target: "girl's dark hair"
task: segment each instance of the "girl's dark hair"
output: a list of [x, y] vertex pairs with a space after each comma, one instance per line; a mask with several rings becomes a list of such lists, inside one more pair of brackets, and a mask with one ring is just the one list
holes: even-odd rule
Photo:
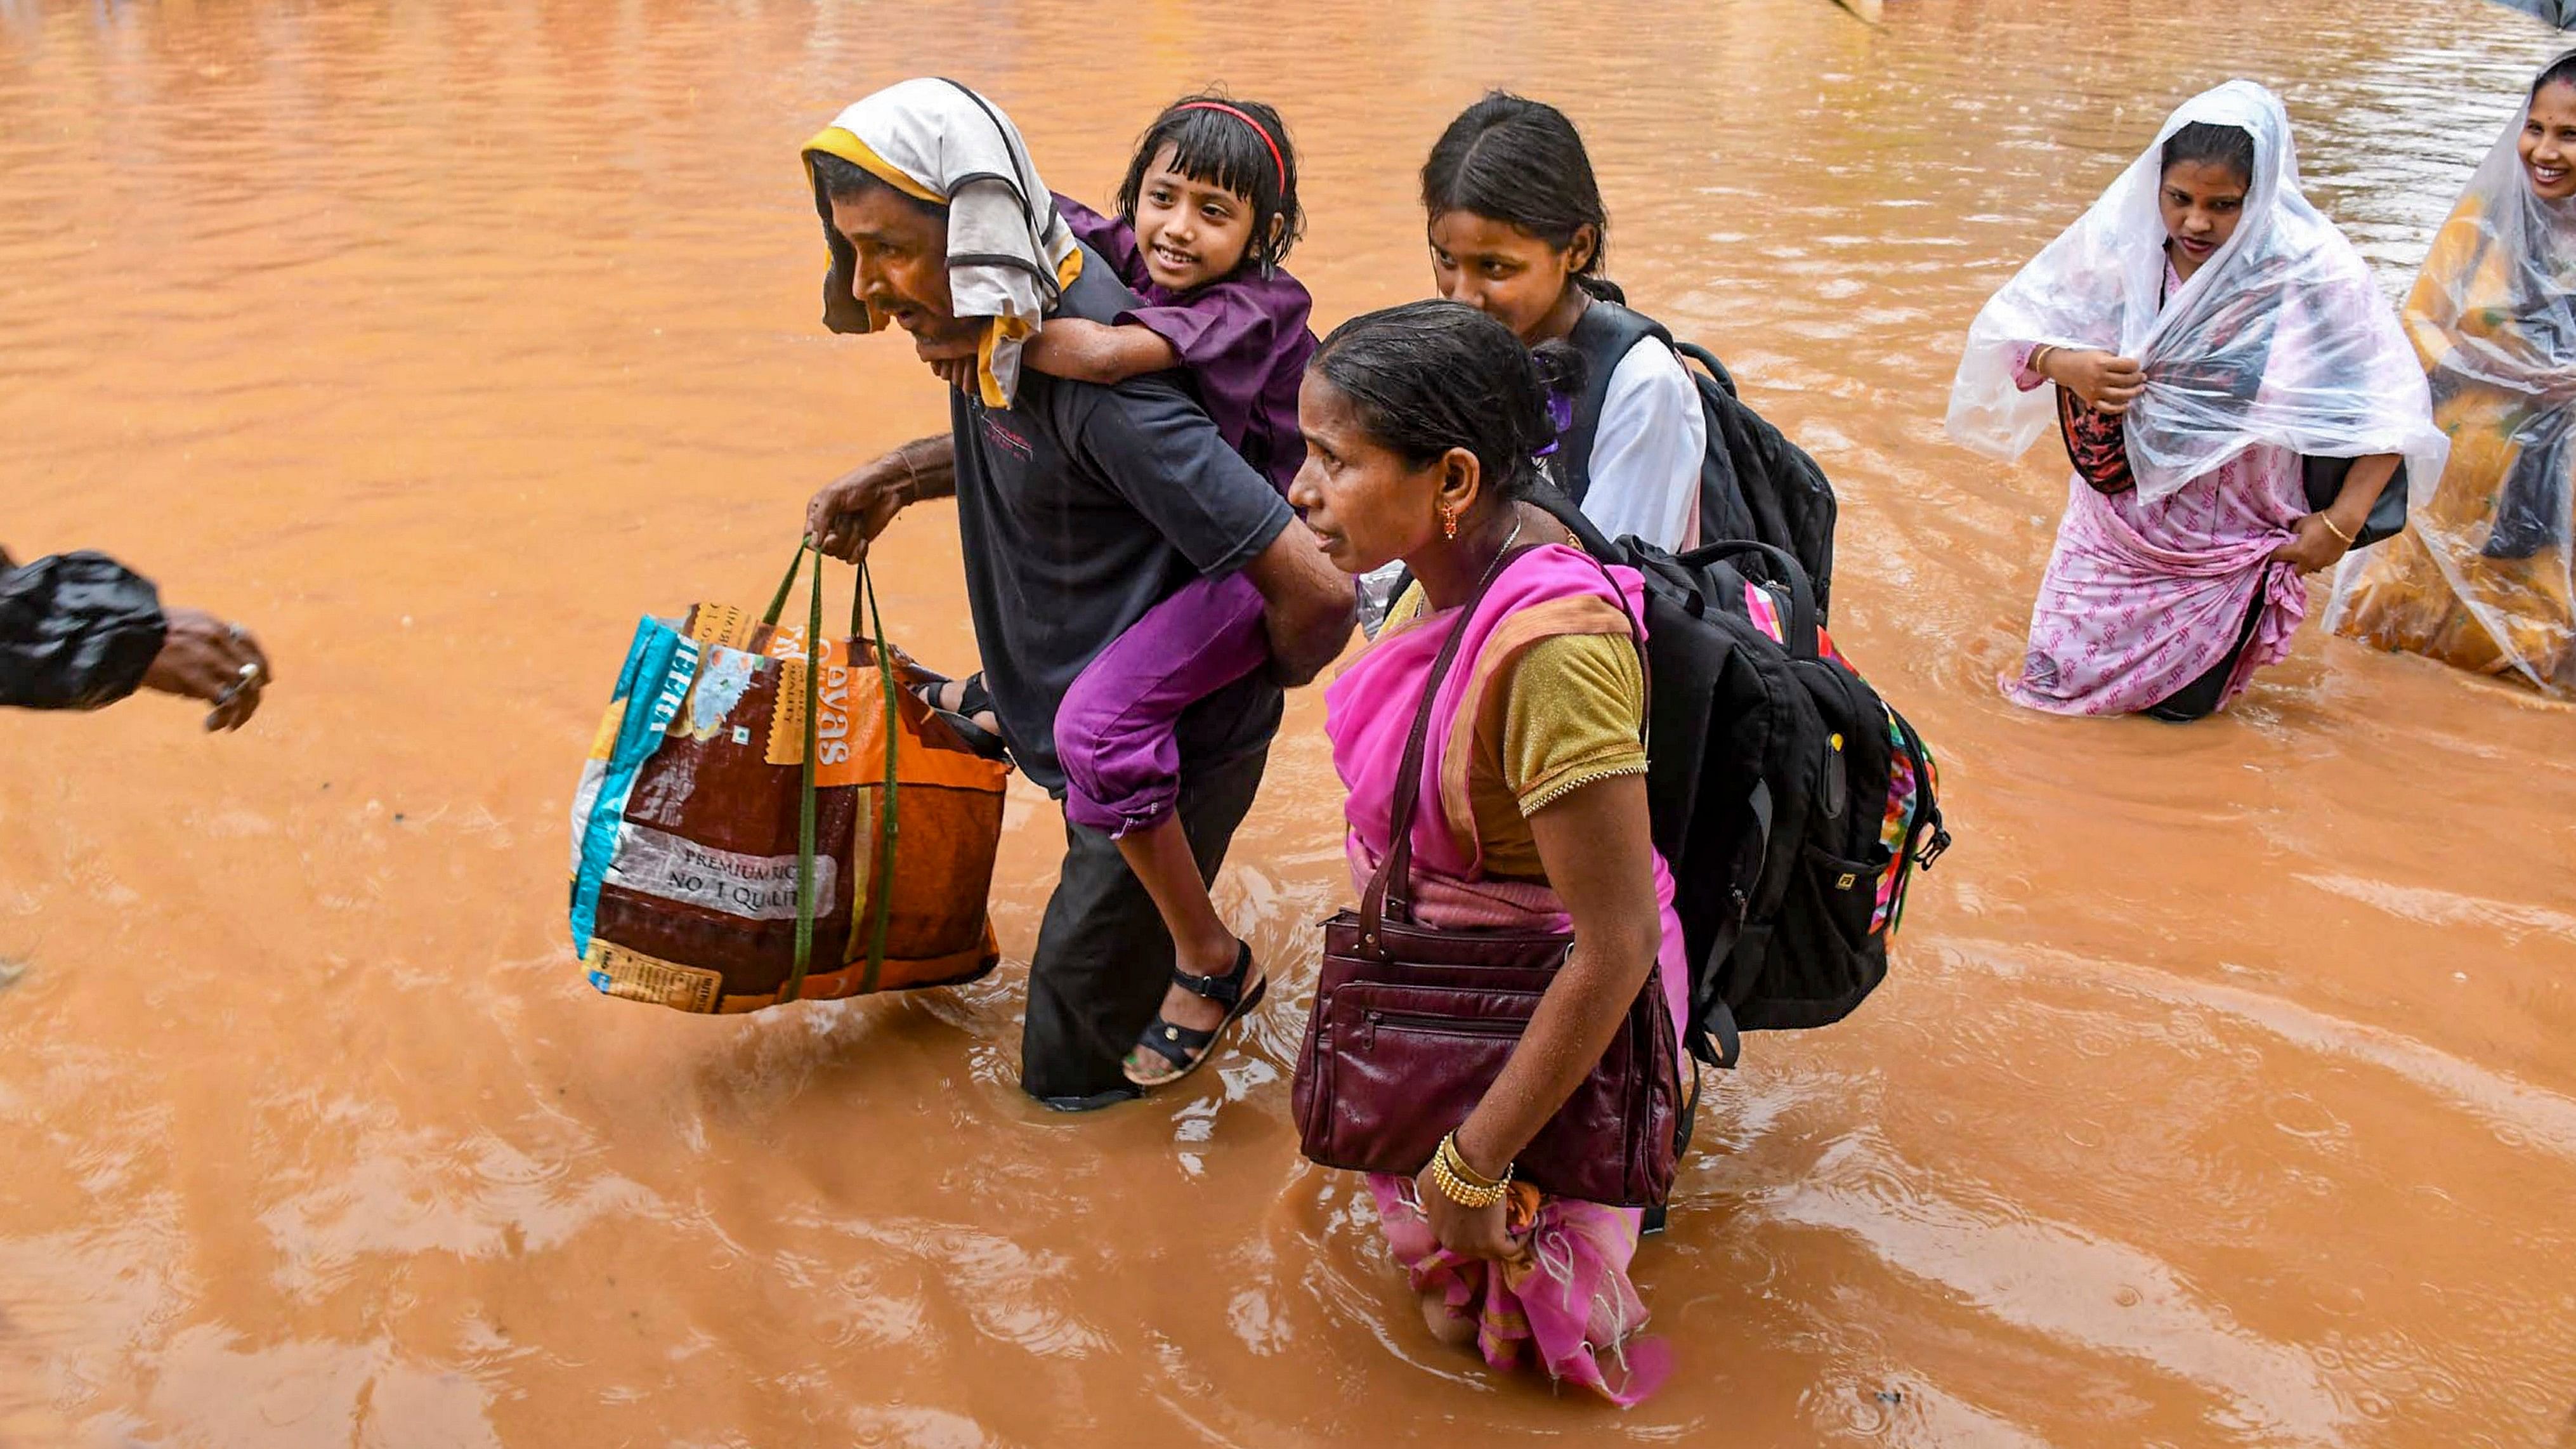
[[2531, 88], [2531, 97], [2536, 98], [2541, 90], [2552, 84], [2561, 84], [2576, 86], [2576, 51], [2571, 51], [2558, 57], [2537, 77]]
[[829, 200], [853, 198], [877, 190], [888, 192], [925, 214], [937, 215], [946, 209], [938, 203], [926, 201], [904, 192], [845, 158], [821, 151], [810, 151], [804, 154], [811, 168], [817, 195], [827, 226], [830, 220], [828, 206]]
[[2229, 168], [2241, 182], [2250, 187], [2254, 178], [2255, 150], [2253, 136], [2241, 127], [2203, 122], [2191, 122], [2177, 129], [2163, 144], [2159, 171], [2168, 171], [2176, 165], [2188, 162], [2221, 164]]
[[1534, 457], [1557, 440], [1550, 393], [1579, 391], [1583, 365], [1579, 355], [1561, 341], [1526, 349], [1506, 325], [1465, 304], [1435, 300], [1409, 303], [1352, 318], [1331, 331], [1308, 366], [1352, 402], [1369, 437], [1419, 469], [1457, 447], [1475, 455], [1488, 486], [1506, 500], [1527, 496], [1539, 476]]
[[1562, 252], [1571, 247], [1583, 227], [1593, 228], [1593, 251], [1576, 273], [1576, 281], [1596, 297], [1624, 303], [1624, 292], [1601, 274], [1606, 250], [1608, 220], [1588, 154], [1573, 123], [1554, 106], [1496, 90], [1463, 111], [1437, 140], [1421, 172], [1422, 201], [1430, 217], [1461, 210], [1515, 227]]
[[1145, 176], [1166, 144], [1175, 149], [1173, 169], [1196, 181], [1228, 190], [1250, 201], [1253, 234], [1243, 261], [1267, 271], [1279, 265], [1303, 230], [1304, 217], [1297, 195], [1297, 159], [1283, 122], [1275, 109], [1262, 103], [1211, 93], [1185, 96], [1168, 107], [1141, 136], [1117, 197], [1118, 214], [1133, 227]]

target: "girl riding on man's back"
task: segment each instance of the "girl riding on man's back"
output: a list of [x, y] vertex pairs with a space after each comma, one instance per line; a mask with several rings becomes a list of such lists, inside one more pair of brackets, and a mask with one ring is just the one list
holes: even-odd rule
[[[1051, 374], [1105, 385], [1177, 367], [1187, 370], [1202, 406], [1229, 445], [1284, 490], [1306, 458], [1295, 410], [1299, 383], [1317, 344], [1307, 325], [1311, 297], [1278, 266], [1301, 228], [1293, 151], [1275, 110], [1257, 103], [1202, 95], [1177, 101], [1146, 130], [1120, 189], [1117, 218], [1103, 217], [1059, 195], [1057, 205], [1079, 238], [1113, 266], [1144, 303], [1108, 325], [1063, 317], [1046, 322], [1026, 346], [1026, 364]], [[1140, 1088], [1176, 1081], [1211, 1055], [1219, 1030], [1259, 1003], [1267, 983], [1254, 973], [1251, 951], [1216, 914], [1198, 861], [1177, 817], [1177, 723], [1187, 707], [1266, 663], [1260, 593], [1240, 574], [1190, 582], [1149, 612], [1085, 668], [1058, 707], [1055, 742], [1068, 781], [1064, 810], [1071, 824], [1112, 835], [1172, 933], [1176, 965], [1165, 1002], [1127, 1060], [1124, 1074]]]
[[1284, 490], [1305, 459], [1296, 421], [1297, 386], [1317, 344], [1307, 324], [1312, 298], [1280, 265], [1302, 227], [1293, 151], [1275, 110], [1255, 102], [1191, 95], [1167, 108], [1143, 136], [1117, 195], [1118, 215], [1107, 218], [1059, 194], [1056, 205], [1079, 239], [1108, 261], [1144, 303], [1109, 326], [1073, 318], [1052, 321], [1031, 341], [1030, 364], [1055, 375], [1103, 384], [1176, 367], [1188, 369], [1204, 409], [1231, 446]]

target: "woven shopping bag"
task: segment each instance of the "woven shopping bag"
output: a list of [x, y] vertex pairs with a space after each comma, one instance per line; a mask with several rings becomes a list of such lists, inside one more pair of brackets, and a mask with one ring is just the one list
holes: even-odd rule
[[582, 774], [572, 810], [570, 933], [587, 980], [603, 994], [696, 1012], [744, 1012], [789, 1002], [961, 983], [986, 974], [999, 956], [985, 908], [1001, 829], [1007, 764], [975, 754], [906, 685], [925, 675], [889, 643], [864, 564], [854, 591], [849, 637], [823, 638], [821, 555], [816, 554], [804, 626], [779, 624], [807, 551], [802, 547], [765, 614], [755, 618], [732, 606], [698, 603], [678, 622], [642, 620]]

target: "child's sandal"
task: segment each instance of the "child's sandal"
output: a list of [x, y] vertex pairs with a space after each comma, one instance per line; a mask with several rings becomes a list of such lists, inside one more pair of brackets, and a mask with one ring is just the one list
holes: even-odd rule
[[[994, 706], [980, 670], [960, 681], [920, 669], [911, 682], [911, 691], [948, 727], [971, 752], [990, 759], [1007, 759], [1007, 747], [995, 728], [984, 722], [993, 718]], [[942, 703], [942, 698], [953, 685], [957, 690], [953, 708]]]
[[1204, 976], [1173, 968], [1172, 981], [1183, 989], [1228, 1008], [1226, 1017], [1213, 1029], [1199, 1030], [1172, 1024], [1158, 1013], [1136, 1044], [1171, 1064], [1172, 1070], [1159, 1076], [1140, 1076], [1131, 1062], [1121, 1070], [1131, 1084], [1150, 1089], [1180, 1081], [1213, 1056], [1215, 1045], [1224, 1032], [1258, 1005], [1266, 993], [1267, 979], [1251, 977], [1254, 961], [1248, 943], [1240, 943], [1236, 968], [1226, 976]]

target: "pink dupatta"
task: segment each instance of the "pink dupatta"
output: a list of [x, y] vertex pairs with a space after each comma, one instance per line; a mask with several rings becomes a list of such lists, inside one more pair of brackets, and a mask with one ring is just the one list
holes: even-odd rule
[[[1545, 544], [1511, 559], [1470, 618], [1453, 609], [1391, 626], [1328, 687], [1326, 729], [1346, 790], [1347, 851], [1357, 890], [1363, 890], [1388, 848], [1395, 789], [1422, 791], [1413, 827], [1412, 912], [1427, 924], [1456, 928], [1526, 926], [1562, 932], [1571, 926], [1561, 901], [1545, 884], [1487, 878], [1468, 791], [1475, 728], [1487, 692], [1520, 653], [1543, 638], [1579, 634], [1630, 635], [1632, 618], [1643, 621], [1643, 580], [1625, 567], [1605, 570], [1574, 548]], [[1639, 1336], [1648, 1315], [1627, 1271], [1637, 1246], [1641, 1213], [1517, 1190], [1514, 1229], [1528, 1223], [1521, 1256], [1495, 1264], [1441, 1249], [1404, 1178], [1370, 1175], [1387, 1243], [1419, 1293], [1437, 1296], [1453, 1319], [1475, 1322], [1480, 1352], [1494, 1368], [1534, 1367], [1591, 1389], [1624, 1407], [1651, 1394], [1671, 1369], [1667, 1347]], [[1688, 1016], [1688, 972], [1669, 872], [1659, 855], [1653, 865], [1663, 931], [1657, 971], [1677, 1028]], [[1397, 778], [1429, 670], [1453, 627], [1466, 629], [1458, 659], [1436, 696], [1422, 775], [1412, 782]]]

